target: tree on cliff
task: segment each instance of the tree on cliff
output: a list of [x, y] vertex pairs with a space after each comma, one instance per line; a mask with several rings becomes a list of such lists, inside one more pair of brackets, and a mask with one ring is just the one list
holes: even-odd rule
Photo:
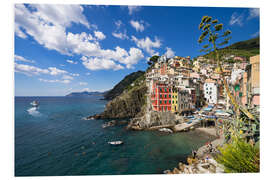
[[149, 64], [147, 65], [151, 65], [150, 66], [154, 64], [158, 61], [159, 56], [155, 55], [151, 57], [147, 63]]

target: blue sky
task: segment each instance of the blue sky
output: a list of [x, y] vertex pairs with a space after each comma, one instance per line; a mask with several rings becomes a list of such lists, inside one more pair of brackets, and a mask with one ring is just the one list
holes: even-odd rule
[[256, 37], [259, 33], [259, 9], [245, 8], [211, 8], [189, 7], [166, 7], [144, 6], [106, 6], [62, 5], [37, 5], [15, 4], [15, 50], [14, 54], [15, 70], [15, 96], [59, 96], [76, 91], [102, 91], [110, 89], [129, 73], [147, 68], [147, 59], [153, 55], [161, 55], [165, 54], [170, 57], [175, 55], [197, 57], [200, 53], [200, 46], [197, 42], [200, 33], [198, 26], [202, 16], [209, 15], [223, 23], [225, 28], [232, 31], [231, 43]]

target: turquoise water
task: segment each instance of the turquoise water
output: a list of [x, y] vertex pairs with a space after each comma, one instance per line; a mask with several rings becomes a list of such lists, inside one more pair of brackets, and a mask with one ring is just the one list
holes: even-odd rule
[[[164, 170], [173, 168], [177, 166], [179, 161], [185, 161], [191, 150], [199, 147], [204, 144], [212, 138], [201, 135], [195, 132], [171, 134], [166, 134], [154, 131], [127, 131], [124, 125], [120, 126], [111, 127], [104, 129], [100, 126], [107, 120], [83, 120], [83, 117], [102, 112], [107, 102], [99, 99], [100, 97], [81, 98], [65, 97], [15, 97], [15, 176], [47, 176], [70, 175], [83, 175], [140, 174], [161, 174]], [[111, 146], [106, 142], [114, 140], [122, 140], [125, 144], [115, 147]], [[37, 100], [41, 103], [39, 109], [31, 108], [30, 104], [33, 100]]]

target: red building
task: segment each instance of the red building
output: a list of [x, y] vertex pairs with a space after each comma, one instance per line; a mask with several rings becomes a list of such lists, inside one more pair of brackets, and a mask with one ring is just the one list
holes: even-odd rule
[[167, 63], [163, 63], [162, 65], [161, 63], [160, 70], [160, 75], [166, 75], [167, 73]]
[[171, 86], [168, 85], [163, 83], [153, 83], [151, 98], [153, 110], [155, 111], [159, 111], [163, 112], [167, 111], [171, 111], [171, 94], [172, 90]]

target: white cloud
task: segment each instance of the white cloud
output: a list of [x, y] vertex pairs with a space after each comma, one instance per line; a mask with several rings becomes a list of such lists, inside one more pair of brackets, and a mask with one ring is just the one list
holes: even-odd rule
[[79, 82], [79, 85], [84, 86], [89, 84], [86, 82]]
[[100, 31], [94, 31], [94, 35], [100, 40], [102, 40], [106, 38], [106, 36]]
[[86, 73], [87, 77], [88, 76], [92, 74], [89, 72]]
[[[109, 66], [110, 67], [115, 70], [123, 69], [122, 65], [115, 63], [118, 62], [129, 62], [127, 61], [123, 60], [129, 56], [126, 50], [122, 51], [127, 53], [122, 53], [116, 49], [102, 49], [102, 48], [97, 40], [104, 39], [106, 36], [102, 32], [98, 31], [94, 31], [95, 38], [90, 34], [85, 32], [74, 34], [70, 32], [66, 32], [66, 27], [73, 23], [80, 23], [86, 26], [88, 26], [82, 13], [82, 6], [70, 6], [69, 10], [72, 11], [71, 14], [76, 14], [77, 16], [69, 20], [65, 18], [62, 23], [59, 18], [63, 16], [67, 13], [64, 8], [58, 12], [54, 8], [50, 10], [49, 8], [41, 6], [31, 5], [32, 8], [31, 11], [22, 4], [15, 4], [15, 26], [16, 36], [22, 36], [21, 33], [24, 33], [24, 35], [30, 36], [34, 39], [41, 45], [48, 49], [57, 51], [63, 54], [71, 56], [75, 54], [87, 57], [87, 59], [95, 59], [91, 63], [84, 62], [84, 64], [88, 69], [90, 64], [94, 66], [89, 69], [101, 69], [102, 67], [107, 70]], [[57, 15], [56, 19], [51, 15], [57, 13], [62, 13], [62, 15]], [[98, 66], [97, 62], [102, 64]], [[135, 59], [137, 57], [132, 57]], [[127, 63], [127, 65], [131, 63]], [[51, 13], [53, 14], [46, 14]]]
[[243, 14], [240, 15], [235, 12], [236, 13], [233, 13], [229, 22], [230, 25], [237, 25], [242, 26], [243, 24], [244, 17]]
[[39, 78], [39, 81], [43, 82], [54, 83], [62, 83], [67, 84], [71, 82], [71, 81], [67, 79], [61, 80], [57, 79], [51, 80]]
[[260, 32], [258, 31], [254, 33], [250, 36], [252, 37], [255, 37], [259, 36]]
[[53, 76], [58, 75], [59, 75], [67, 73], [67, 71], [59, 69], [55, 67], [50, 67], [48, 68], [50, 76], [51, 75], [55, 75]]
[[78, 62], [77, 61], [67, 60], [66, 60], [68, 63], [73, 64], [77, 64]]
[[155, 48], [159, 48], [161, 45], [161, 41], [156, 37], [155, 36], [155, 41], [153, 41], [148, 37], [140, 39], [138, 39], [134, 36], [132, 36], [132, 40], [136, 43], [137, 47], [144, 49], [145, 51], [151, 55], [153, 55], [157, 53], [152, 49]]
[[113, 32], [112, 35], [117, 38], [124, 40], [125, 39], [129, 39], [129, 38], [126, 33], [125, 31], [124, 33], [118, 32], [120, 33]]
[[114, 22], [118, 30], [123, 24], [121, 20], [120, 20], [118, 20]]
[[135, 31], [140, 31], [140, 32], [144, 31], [144, 28], [143, 21], [139, 21], [141, 22], [132, 20], [130, 22], [131, 26], [135, 28], [137, 30]]
[[71, 76], [78, 77], [79, 75], [80, 74], [74, 73], [70, 73]]
[[131, 15], [135, 12], [139, 11], [141, 8], [140, 6], [128, 6], [129, 15]]
[[119, 64], [117, 64], [113, 61], [108, 59], [104, 59], [95, 57], [94, 58], [92, 57], [88, 58], [84, 56], [82, 59], [83, 61], [83, 65], [87, 68], [91, 70], [95, 70], [108, 69], [106, 70], [110, 69], [117, 70], [124, 69], [124, 67]]
[[14, 57], [15, 61], [19, 61], [31, 63], [35, 63], [35, 61], [27, 59], [21, 56], [15, 54]]
[[134, 67], [132, 66], [135, 64], [137, 64], [137, 62], [143, 58], [144, 58], [144, 56], [141, 50], [136, 48], [130, 48], [129, 53], [129, 55], [125, 58], [122, 60], [119, 61], [122, 63], [127, 65], [125, 66], [129, 69]]
[[71, 80], [75, 79], [71, 76], [69, 75], [68, 75], [63, 75], [62, 79]]
[[249, 14], [248, 19], [250, 19], [255, 18], [260, 16], [260, 9], [258, 8], [252, 8], [250, 9], [249, 10]]
[[51, 22], [54, 24], [59, 25], [66, 27], [72, 26], [71, 25], [71, 23], [83, 24], [84, 25], [89, 28], [90, 28], [90, 24], [88, 22], [86, 18], [83, 14], [83, 7], [79, 5], [62, 5], [52, 4], [54, 5], [46, 4], [34, 4], [30, 5], [37, 10], [35, 14], [46, 21]]
[[166, 47], [166, 50], [165, 55], [167, 58], [171, 58], [175, 56], [175, 52], [170, 48]]
[[33, 75], [48, 74], [51, 72], [47, 69], [43, 69], [33, 66], [23, 64], [19, 64], [15, 63], [15, 72], [22, 73], [30, 76]]
[[67, 71], [59, 69], [58, 69], [55, 67], [50, 67], [47, 69], [42, 69], [38, 67], [29, 65], [15, 63], [15, 72], [22, 73], [30, 76], [35, 75], [45, 74], [52, 75], [52, 76], [61, 75], [67, 73]]

